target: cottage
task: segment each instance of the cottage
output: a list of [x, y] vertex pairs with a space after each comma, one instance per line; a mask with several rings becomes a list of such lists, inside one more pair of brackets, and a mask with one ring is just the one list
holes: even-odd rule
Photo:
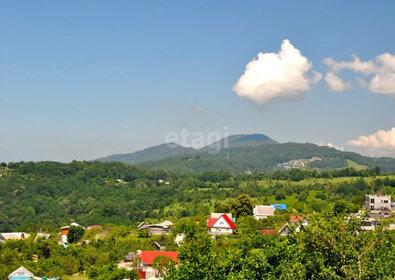
[[147, 224], [144, 222], [143, 222], [138, 225], [138, 229], [142, 230], [144, 229], [148, 229], [148, 232], [149, 236], [158, 235], [162, 235], [169, 234], [171, 231], [169, 227], [174, 224], [170, 221], [166, 220], [158, 224]]
[[253, 210], [253, 215], [256, 220], [257, 220], [269, 217], [274, 215], [275, 208], [271, 205], [256, 205]]
[[156, 270], [158, 269], [153, 268], [153, 265], [155, 258], [162, 256], [166, 257], [172, 260], [173, 262], [178, 263], [178, 252], [174, 251], [141, 251], [139, 250], [136, 255], [137, 262], [137, 266], [132, 269], [136, 270], [140, 275], [141, 279], [148, 279], [156, 277], [156, 278], [159, 277], [163, 276], [163, 272]]
[[0, 233], [0, 242], [4, 242], [3, 243], [8, 240], [24, 240], [30, 237], [30, 234], [23, 232], [13, 232], [9, 233]]
[[234, 233], [237, 234], [236, 227], [236, 226], [228, 215], [229, 214], [222, 214], [217, 218], [217, 213], [213, 213], [212, 217], [208, 219], [207, 223], [208, 227], [208, 233], [211, 234], [215, 235], [230, 234]]
[[22, 265], [21, 267], [11, 273], [8, 277], [11, 280], [25, 280], [32, 279], [34, 276], [35, 275], [24, 267]]

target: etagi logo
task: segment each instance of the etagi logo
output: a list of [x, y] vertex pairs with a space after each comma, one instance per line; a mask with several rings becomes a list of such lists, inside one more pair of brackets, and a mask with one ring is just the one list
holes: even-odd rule
[[[213, 132], [207, 133], [197, 131], [193, 132], [188, 131], [185, 128], [178, 132], [170, 132], [166, 134], [165, 138], [165, 142], [168, 147], [175, 148], [177, 144], [181, 145], [185, 147], [191, 147], [197, 149], [204, 147], [208, 147], [208, 153], [213, 154], [219, 153], [221, 149], [229, 147], [228, 139], [229, 133], [229, 129], [226, 125], [222, 131]], [[223, 139], [223, 141], [219, 140]]]

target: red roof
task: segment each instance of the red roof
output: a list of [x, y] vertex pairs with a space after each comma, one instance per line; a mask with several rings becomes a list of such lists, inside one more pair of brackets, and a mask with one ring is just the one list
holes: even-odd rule
[[260, 232], [263, 234], [276, 234], [279, 232], [276, 230], [272, 230], [264, 229]]
[[208, 227], [211, 228], [215, 223], [218, 219], [216, 218], [209, 218], [208, 221]]
[[165, 256], [172, 259], [173, 261], [178, 262], [178, 252], [176, 251], [142, 251], [142, 253], [137, 255], [136, 257], [141, 259], [142, 264], [152, 264], [154, 260], [157, 256]]
[[235, 229], [236, 229], [236, 226], [226, 214], [224, 214], [218, 218], [209, 218], [208, 221], [208, 227], [211, 228], [212, 228], [217, 221], [222, 217], [223, 217], [229, 226], [230, 228]]
[[102, 226], [100, 225], [92, 225], [87, 228], [89, 229], [98, 229], [102, 230]]
[[300, 220], [304, 217], [306, 216], [304, 215], [302, 216], [291, 216], [290, 219], [291, 222], [296, 222]]

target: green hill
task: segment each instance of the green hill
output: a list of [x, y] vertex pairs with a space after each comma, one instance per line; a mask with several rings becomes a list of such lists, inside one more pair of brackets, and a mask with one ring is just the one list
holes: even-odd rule
[[395, 169], [395, 159], [391, 158], [373, 158], [367, 157], [351, 152], [344, 152], [331, 148], [309, 144], [285, 143], [283, 144], [268, 144], [256, 146], [248, 146], [222, 149], [216, 154], [211, 154], [207, 152], [202, 152], [187, 156], [169, 158], [153, 162], [153, 161], [141, 163], [137, 165], [151, 169], [159, 169], [170, 172], [193, 173], [201, 172], [211, 170], [228, 170], [237, 173], [243, 173], [249, 171], [261, 171], [265, 172], [283, 169], [279, 166], [279, 164], [293, 160], [304, 159], [309, 159], [313, 157], [318, 157], [321, 159], [310, 163], [306, 168], [313, 168], [325, 170], [349, 167], [351, 162], [355, 165], [373, 168], [378, 165], [383, 172], [393, 172]]

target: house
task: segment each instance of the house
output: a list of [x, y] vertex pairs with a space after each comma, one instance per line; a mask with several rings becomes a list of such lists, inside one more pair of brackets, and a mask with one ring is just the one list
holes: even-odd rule
[[161, 246], [158, 242], [155, 241], [153, 244], [153, 247], [158, 250], [163, 251], [165, 250], [165, 246]]
[[380, 211], [382, 215], [389, 215], [392, 209], [392, 200], [391, 196], [371, 195], [365, 195], [364, 209], [375, 211]]
[[166, 257], [172, 260], [173, 262], [178, 263], [178, 252], [174, 251], [142, 251], [138, 250], [136, 255], [137, 265], [138, 266], [132, 268], [137, 271], [140, 275], [141, 279], [145, 279], [156, 278], [163, 276], [163, 272], [158, 271], [157, 269], [153, 268], [153, 265], [155, 258], [162, 256]]
[[67, 237], [70, 226], [82, 227], [78, 224], [76, 223], [72, 223], [68, 226], [64, 226], [60, 228], [61, 230], [61, 235], [60, 239], [59, 244], [62, 244], [67, 243]]
[[301, 229], [309, 224], [307, 217], [304, 215], [300, 216], [291, 216], [290, 219], [290, 223], [287, 222], [282, 228], [278, 231], [279, 235], [285, 236], [289, 234], [291, 231], [291, 225], [295, 226], [294, 227], [294, 231], [296, 232], [300, 232]]
[[25, 280], [32, 279], [34, 276], [35, 275], [24, 267], [22, 266], [16, 270], [11, 273], [8, 277], [11, 280]]
[[36, 241], [41, 238], [42, 239], [49, 239], [51, 236], [51, 234], [48, 234], [39, 232], [39, 234], [38, 232], [34, 239], [34, 242], [38, 242]]
[[275, 208], [271, 205], [256, 205], [253, 210], [253, 214], [254, 218], [258, 220], [261, 219], [269, 217], [274, 215]]
[[96, 229], [102, 231], [103, 229], [101, 225], [90, 225], [92, 226], [88, 226], [87, 229], [87, 230], [91, 230]]
[[4, 242], [3, 243], [8, 240], [24, 240], [30, 237], [30, 234], [22, 232], [13, 232], [9, 233], [0, 233], [0, 242]]
[[368, 218], [367, 219], [363, 219], [361, 222], [361, 230], [366, 231], [368, 231], [375, 230], [379, 223], [378, 222], [376, 219]]
[[273, 235], [271, 234], [276, 234], [279, 232], [277, 230], [263, 229], [262, 229], [261, 233], [264, 234]]
[[291, 231], [291, 229], [288, 223], [286, 223], [278, 232], [279, 235], [284, 236], [288, 235]]
[[213, 213], [212, 217], [207, 220], [208, 229], [208, 233], [211, 234], [215, 235], [230, 234], [234, 233], [237, 234], [236, 227], [236, 226], [228, 215], [229, 214], [222, 214], [217, 218], [217, 213]]
[[291, 216], [290, 218], [290, 222], [291, 222], [296, 225], [298, 225], [307, 226], [309, 223], [307, 217], [304, 215], [300, 216]]
[[142, 230], [144, 229], [148, 229], [148, 232], [149, 236], [158, 235], [162, 235], [169, 234], [171, 231], [169, 227], [174, 224], [170, 221], [166, 220], [158, 224], [147, 224], [144, 222], [143, 222], [138, 225], [138, 229]]
[[286, 210], [287, 208], [286, 204], [271, 204], [271, 206], [273, 206], [275, 210]]

